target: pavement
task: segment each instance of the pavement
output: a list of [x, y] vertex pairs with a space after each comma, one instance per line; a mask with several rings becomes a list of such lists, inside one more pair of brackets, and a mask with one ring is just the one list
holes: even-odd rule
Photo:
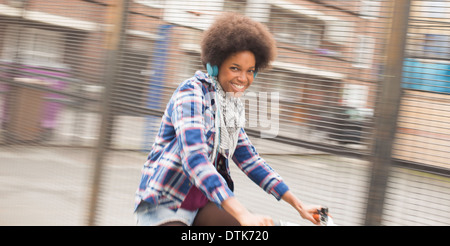
[[[93, 164], [95, 153], [92, 148], [50, 147], [32, 146], [0, 146], [0, 225], [50, 225], [54, 226], [77, 225], [86, 225], [91, 186]], [[369, 162], [337, 156], [318, 154], [293, 155], [285, 154], [281, 155], [263, 154], [264, 158], [285, 180], [295, 195], [308, 204], [319, 204], [328, 206], [336, 224], [343, 225], [363, 225], [369, 179]], [[428, 174], [394, 167], [389, 182], [383, 223], [387, 225], [450, 225], [450, 179]], [[148, 153], [136, 151], [122, 151], [116, 150], [107, 152], [101, 192], [99, 194], [97, 225], [135, 225], [133, 210], [134, 194], [140, 178], [140, 170]], [[309, 222], [302, 220], [295, 210], [283, 201], [278, 201], [267, 194], [245, 176], [234, 164], [231, 171], [235, 184], [236, 196], [251, 212], [269, 215], [278, 220], [288, 221], [302, 225], [311, 225]], [[280, 145], [272, 147], [284, 148]]]

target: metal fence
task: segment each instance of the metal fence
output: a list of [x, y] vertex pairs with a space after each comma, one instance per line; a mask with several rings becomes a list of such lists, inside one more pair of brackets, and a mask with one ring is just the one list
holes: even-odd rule
[[[202, 33], [219, 14], [233, 10], [266, 24], [277, 42], [278, 56], [269, 70], [261, 72], [244, 98], [247, 103], [258, 93], [260, 104], [256, 110], [247, 109], [247, 121], [246, 130], [261, 155], [280, 173], [301, 200], [329, 205], [337, 223], [345, 225], [450, 225], [450, 64], [450, 1], [417, 0], [413, 1], [363, 0], [333, 1], [323, 0], [214, 0], [202, 1], [154, 0], [0, 0], [0, 198], [0, 225], [133, 225], [133, 194], [139, 182], [140, 170], [151, 147], [167, 102], [178, 84], [203, 68], [200, 61], [200, 40]], [[286, 205], [269, 198], [238, 171], [232, 170], [237, 186], [236, 196], [252, 211], [291, 220], [292, 212]]]

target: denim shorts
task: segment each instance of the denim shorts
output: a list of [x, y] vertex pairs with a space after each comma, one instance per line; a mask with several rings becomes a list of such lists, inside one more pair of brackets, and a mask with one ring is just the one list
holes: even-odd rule
[[173, 211], [172, 209], [162, 206], [155, 205], [145, 202], [141, 202], [136, 210], [135, 214], [137, 222], [137, 225], [142, 226], [158, 226], [168, 222], [181, 222], [189, 226], [192, 225], [197, 214], [198, 210], [195, 211], [191, 211], [180, 208], [177, 211]]

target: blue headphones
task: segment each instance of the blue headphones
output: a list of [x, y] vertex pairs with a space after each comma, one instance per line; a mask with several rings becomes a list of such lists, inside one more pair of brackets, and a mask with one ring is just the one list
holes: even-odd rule
[[[218, 66], [214, 65], [212, 67], [210, 63], [207, 63], [206, 66], [208, 74], [211, 76], [217, 77], [219, 73], [219, 71]], [[254, 78], [256, 78], [257, 74], [257, 72], [254, 73]]]
[[211, 65], [210, 63], [207, 63], [206, 66], [208, 74], [211, 76], [217, 77], [219, 72], [218, 67], [216, 65], [212, 66]]

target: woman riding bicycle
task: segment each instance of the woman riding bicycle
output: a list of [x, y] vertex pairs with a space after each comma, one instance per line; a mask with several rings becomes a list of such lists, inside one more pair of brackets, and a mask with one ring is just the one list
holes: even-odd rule
[[154, 144], [142, 171], [142, 178], [136, 194], [136, 202], [135, 211], [138, 225], [273, 225], [272, 219], [268, 216], [252, 214], [235, 198], [228, 164], [230, 159], [252, 180], [268, 193], [287, 202], [295, 208], [303, 218], [315, 224], [319, 223], [312, 216], [321, 206], [306, 206], [292, 193], [279, 175], [259, 156], [244, 130], [245, 118], [244, 107], [239, 97], [252, 83], [258, 71], [267, 68], [276, 55], [275, 41], [264, 25], [242, 15], [228, 13], [219, 17], [205, 33], [201, 42], [202, 62], [208, 73], [197, 71], [193, 77], [181, 83], [174, 93], [167, 106]]

